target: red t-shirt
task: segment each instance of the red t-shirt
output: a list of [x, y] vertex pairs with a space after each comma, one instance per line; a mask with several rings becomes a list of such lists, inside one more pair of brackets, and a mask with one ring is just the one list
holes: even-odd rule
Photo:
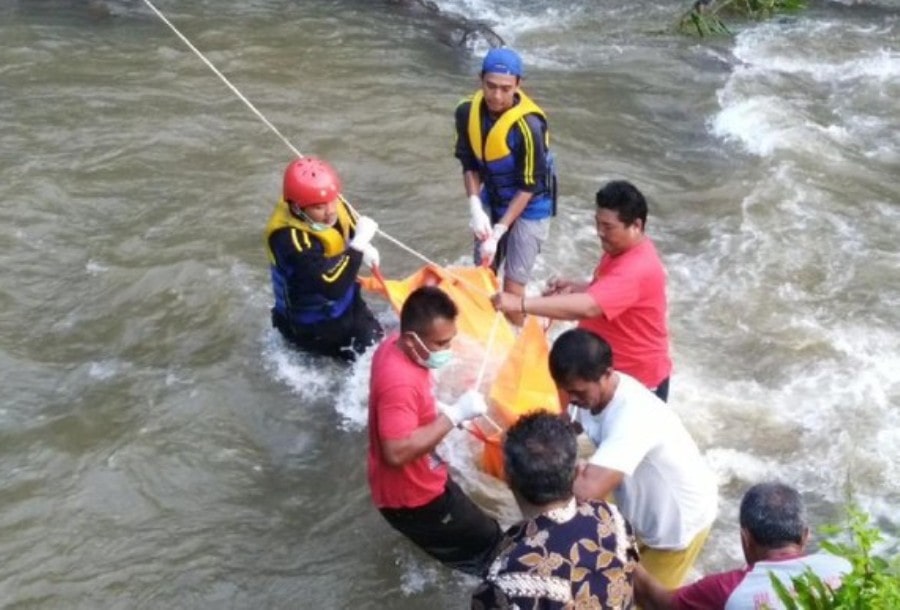
[[722, 610], [732, 593], [745, 577], [751, 567], [746, 567], [729, 571], [710, 575], [690, 585], [674, 590], [671, 600], [671, 608], [678, 610]]
[[852, 570], [851, 564], [844, 558], [824, 553], [805, 555], [799, 553], [783, 556], [769, 561], [760, 561], [751, 566], [707, 576], [692, 584], [675, 590], [672, 594], [670, 607], [675, 610], [712, 610], [782, 608], [771, 581], [773, 576], [790, 589], [790, 579], [798, 576], [810, 569], [831, 589], [840, 588], [842, 576]]
[[374, 354], [371, 369], [368, 421], [369, 446], [368, 455], [368, 477], [373, 503], [380, 508], [412, 508], [423, 506], [443, 493], [448, 476], [446, 464], [433, 453], [424, 455], [400, 467], [393, 467], [385, 462], [382, 451], [382, 439], [393, 440], [405, 438], [418, 428], [434, 421], [438, 416], [430, 371], [412, 361], [397, 345], [398, 335], [394, 334], [383, 341]]
[[603, 313], [597, 317], [581, 320], [579, 326], [602, 337], [611, 345], [614, 368], [636, 378], [649, 388], [655, 388], [671, 374], [672, 364], [669, 354], [667, 318], [666, 275], [661, 261], [651, 239], [645, 237], [638, 245], [616, 256], [604, 253], [594, 273], [593, 281], [587, 292], [601, 308]]

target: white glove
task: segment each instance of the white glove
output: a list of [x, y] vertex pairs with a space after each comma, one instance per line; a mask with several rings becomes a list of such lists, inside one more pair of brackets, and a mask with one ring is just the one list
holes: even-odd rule
[[507, 231], [507, 227], [504, 225], [499, 223], [494, 226], [490, 236], [480, 245], [480, 253], [483, 264], [489, 265], [495, 256], [499, 241]]
[[455, 427], [463, 422], [485, 414], [487, 411], [487, 405], [484, 398], [481, 393], [473, 389], [466, 391], [454, 404], [450, 405], [440, 403], [439, 407], [443, 414], [448, 417]]
[[368, 244], [372, 241], [378, 229], [378, 225], [376, 221], [366, 216], [360, 216], [356, 221], [354, 236], [349, 243], [349, 247], [362, 252]]
[[371, 269], [372, 268], [380, 266], [380, 255], [378, 250], [371, 244], [367, 244], [362, 250], [362, 262]]
[[483, 240], [489, 237], [491, 230], [491, 224], [489, 216], [484, 212], [482, 201], [478, 195], [471, 195], [469, 198], [470, 216], [471, 214], [470, 226], [478, 239]]

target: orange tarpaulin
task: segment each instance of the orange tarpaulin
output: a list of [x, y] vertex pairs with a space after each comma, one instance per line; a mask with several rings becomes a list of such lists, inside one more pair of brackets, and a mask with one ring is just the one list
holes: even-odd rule
[[[494, 274], [490, 269], [482, 267], [444, 268], [428, 265], [402, 280], [385, 279], [381, 280], [374, 277], [359, 277], [363, 289], [380, 293], [385, 296], [398, 315], [407, 296], [418, 287], [428, 285], [439, 287], [451, 297], [459, 309], [457, 328], [459, 332], [486, 345], [494, 322], [495, 312], [489, 297], [498, 290], [498, 283]], [[494, 344], [507, 349], [514, 343], [515, 335], [509, 324], [504, 322], [497, 328]]]
[[[488, 371], [486, 377], [492, 379], [487, 397], [489, 404], [489, 418], [504, 430], [525, 413], [541, 409], [556, 412], [560, 411], [558, 395], [547, 366], [549, 349], [545, 333], [537, 317], [528, 316], [519, 336], [505, 318], [496, 314], [489, 297], [498, 290], [498, 282], [492, 270], [482, 267], [442, 268], [428, 265], [403, 280], [360, 277], [364, 289], [383, 294], [398, 313], [408, 295], [422, 285], [435, 285], [443, 290], [453, 299], [459, 310], [457, 321], [458, 332], [480, 345], [482, 358], [490, 358], [501, 363], [496, 370]], [[482, 464], [484, 471], [502, 478], [502, 455], [500, 447], [502, 432], [484, 418], [478, 418], [472, 432], [485, 442]]]

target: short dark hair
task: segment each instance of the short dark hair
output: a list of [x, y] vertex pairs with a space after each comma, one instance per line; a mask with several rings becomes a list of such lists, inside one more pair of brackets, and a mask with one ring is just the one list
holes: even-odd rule
[[642, 222], [642, 226], [646, 228], [648, 208], [644, 195], [633, 184], [624, 180], [609, 181], [596, 192], [596, 203], [598, 208], [608, 209], [616, 211], [621, 222], [627, 226], [631, 226], [639, 218]]
[[807, 527], [804, 503], [798, 491], [788, 485], [778, 482], [765, 482], [754, 485], [745, 493], [740, 506], [740, 526], [747, 530], [757, 544], [765, 548], [776, 549], [792, 544], [802, 544]]
[[442, 318], [454, 321], [458, 313], [458, 308], [451, 298], [439, 288], [434, 286], [422, 286], [411, 293], [404, 302], [400, 315], [400, 326], [401, 332], [414, 332], [418, 334], [427, 332], [430, 325], [437, 319]]
[[558, 384], [576, 379], [588, 381], [599, 381], [603, 375], [612, 365], [612, 350], [608, 343], [600, 337], [586, 330], [576, 328], [564, 332], [557, 338], [552, 347], [549, 356], [549, 368], [554, 381]]
[[521, 416], [516, 423], [508, 429], [503, 445], [505, 475], [511, 488], [529, 503], [540, 506], [556, 501], [571, 498], [573, 494], [572, 488], [575, 476], [575, 466], [577, 455], [577, 444], [575, 435], [569, 423], [558, 416], [545, 411], [539, 411]]

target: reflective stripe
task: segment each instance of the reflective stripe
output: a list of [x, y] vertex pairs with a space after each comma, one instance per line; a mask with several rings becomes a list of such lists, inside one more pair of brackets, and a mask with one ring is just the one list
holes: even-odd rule
[[298, 241], [298, 233], [297, 229], [291, 228], [290, 232], [293, 243], [298, 252], [302, 252], [304, 248]]
[[523, 138], [525, 150], [525, 166], [523, 179], [525, 184], [530, 185], [535, 184], [534, 171], [534, 160], [535, 152], [534, 148], [533, 135], [523, 116], [517, 123]]
[[336, 281], [347, 267], [350, 261], [350, 257], [345, 255], [332, 271], [329, 273], [327, 272], [322, 274], [322, 279], [328, 283], [332, 283]]

